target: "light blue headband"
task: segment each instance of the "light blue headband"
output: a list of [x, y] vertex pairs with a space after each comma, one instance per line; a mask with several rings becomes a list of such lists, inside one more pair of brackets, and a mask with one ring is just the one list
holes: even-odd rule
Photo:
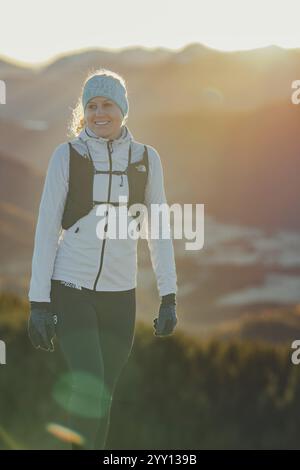
[[111, 76], [103, 75], [94, 75], [85, 83], [83, 92], [82, 97], [82, 103], [84, 111], [89, 100], [96, 96], [100, 96], [105, 97], [112, 100], [118, 105], [122, 112], [123, 116], [128, 115], [129, 105], [126, 90], [120, 81]]

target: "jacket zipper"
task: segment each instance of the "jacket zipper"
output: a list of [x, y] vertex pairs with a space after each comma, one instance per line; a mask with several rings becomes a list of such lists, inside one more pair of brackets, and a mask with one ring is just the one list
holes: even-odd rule
[[[108, 153], [109, 159], [109, 171], [110, 169], [109, 179], [108, 196], [107, 201], [109, 204], [111, 195], [112, 175], [112, 159], [111, 155], [112, 151], [112, 139], [107, 142]], [[93, 290], [96, 291], [96, 287], [103, 267], [104, 251], [106, 242], [106, 238], [107, 237], [103, 238], [101, 251], [100, 260], [100, 264], [99, 268], [94, 284]], [[105, 229], [104, 229], [106, 232], [108, 221], [108, 219], [106, 219]], [[108, 213], [108, 211], [106, 211], [106, 216], [104, 217], [107, 217]], [[111, 143], [111, 147], [110, 149], [110, 145]]]

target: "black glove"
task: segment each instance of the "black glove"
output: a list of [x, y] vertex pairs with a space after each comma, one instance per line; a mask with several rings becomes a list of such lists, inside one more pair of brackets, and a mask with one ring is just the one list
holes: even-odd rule
[[34, 347], [44, 349], [44, 350], [53, 352], [54, 348], [52, 340], [55, 335], [55, 326], [57, 323], [57, 315], [51, 311], [51, 303], [43, 302], [35, 302], [31, 301], [31, 310], [29, 319], [28, 324], [28, 331], [29, 337]]
[[164, 336], [168, 335], [172, 333], [177, 323], [176, 308], [176, 298], [175, 294], [169, 294], [162, 297], [162, 299], [159, 311], [158, 318], [154, 319], [155, 336]]

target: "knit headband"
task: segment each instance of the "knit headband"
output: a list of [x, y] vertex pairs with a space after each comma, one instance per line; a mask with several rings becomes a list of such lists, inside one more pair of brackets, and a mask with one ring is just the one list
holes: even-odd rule
[[90, 101], [93, 97], [100, 96], [105, 97], [115, 102], [119, 107], [123, 115], [124, 116], [128, 114], [129, 106], [126, 90], [120, 81], [111, 76], [103, 75], [94, 75], [85, 83], [82, 96], [82, 103], [84, 111], [89, 99]]

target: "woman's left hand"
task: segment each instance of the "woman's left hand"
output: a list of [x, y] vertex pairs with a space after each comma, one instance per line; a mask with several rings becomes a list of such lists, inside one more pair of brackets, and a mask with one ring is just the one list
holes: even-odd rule
[[159, 311], [158, 318], [155, 318], [154, 320], [155, 336], [163, 336], [170, 335], [173, 331], [177, 323], [176, 309], [176, 305], [172, 304], [166, 305], [161, 305]]

